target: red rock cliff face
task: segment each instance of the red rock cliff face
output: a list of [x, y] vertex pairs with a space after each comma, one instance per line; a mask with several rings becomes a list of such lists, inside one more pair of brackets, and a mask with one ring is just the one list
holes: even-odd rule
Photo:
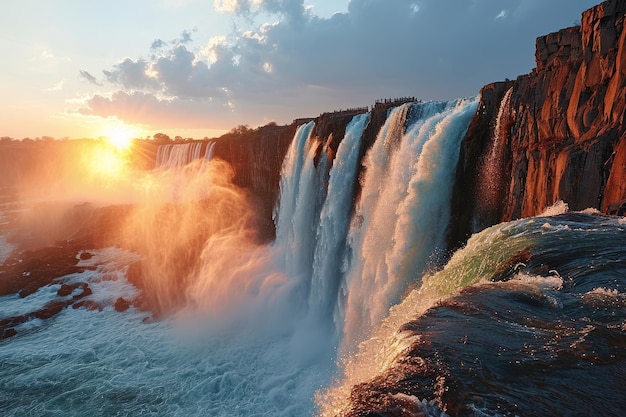
[[[489, 85], [482, 89], [482, 102], [475, 120], [464, 142], [459, 169], [459, 182], [467, 188], [460, 189], [455, 204], [459, 224], [451, 233], [460, 241], [469, 234], [496, 222], [537, 215], [558, 200], [564, 200], [573, 211], [591, 207], [605, 211], [610, 203], [626, 198], [626, 125], [624, 121], [626, 106], [626, 33], [624, 29], [626, 2], [622, 0], [608, 0], [583, 13], [580, 27], [572, 27], [538, 38], [536, 45], [536, 69], [512, 82]], [[503, 174], [497, 186], [501, 189], [501, 198], [490, 207], [479, 208], [481, 175], [485, 172], [484, 165], [494, 140], [504, 141]], [[509, 103], [502, 100], [508, 88], [512, 88]], [[496, 124], [500, 126], [500, 133], [494, 133]]]

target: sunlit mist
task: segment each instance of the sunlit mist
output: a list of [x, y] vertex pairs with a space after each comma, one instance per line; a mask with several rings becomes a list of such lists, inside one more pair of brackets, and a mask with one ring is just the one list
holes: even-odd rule
[[116, 149], [120, 150], [124, 150], [129, 148], [132, 143], [133, 138], [137, 137], [137, 131], [133, 128], [127, 125], [123, 124], [116, 124], [112, 125], [105, 130], [104, 135], [108, 140]]
[[92, 174], [101, 177], [102, 179], [106, 178], [110, 179], [122, 175], [127, 166], [128, 158], [121, 152], [121, 148], [112, 142], [106, 146], [102, 146], [96, 151], [89, 155], [91, 159], [88, 163], [88, 167]]

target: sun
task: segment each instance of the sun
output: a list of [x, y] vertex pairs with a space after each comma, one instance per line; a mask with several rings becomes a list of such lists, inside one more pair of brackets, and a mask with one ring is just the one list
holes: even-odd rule
[[106, 129], [104, 136], [108, 138], [108, 140], [116, 149], [120, 151], [125, 150], [131, 146], [133, 138], [136, 137], [136, 131], [132, 127], [125, 125], [114, 125]]

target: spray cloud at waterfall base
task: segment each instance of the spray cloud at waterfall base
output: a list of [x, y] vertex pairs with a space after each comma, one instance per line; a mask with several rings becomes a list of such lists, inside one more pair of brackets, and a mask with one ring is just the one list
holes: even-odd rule
[[[3, 391], [0, 407], [5, 415], [37, 414], [47, 410], [59, 415], [110, 414], [115, 411], [134, 415], [153, 411], [169, 415], [204, 415], [208, 410], [216, 415], [290, 415], [306, 413], [313, 408], [312, 392], [324, 382], [331, 364], [301, 363], [288, 345], [298, 311], [293, 286], [286, 279], [278, 249], [258, 245], [253, 226], [255, 212], [246, 193], [231, 184], [231, 167], [220, 161], [196, 161], [143, 173], [126, 171], [127, 187], [133, 191], [131, 200], [112, 198], [108, 204], [121, 204], [122, 210], [114, 209], [101, 199], [91, 213], [106, 216], [110, 210], [115, 221], [104, 225], [118, 230], [109, 242], [127, 249], [89, 248], [90, 259], [78, 262], [77, 269], [85, 270], [64, 276], [23, 299], [13, 293], [2, 296], [2, 334], [6, 336], [1, 360]], [[112, 308], [120, 298], [130, 299], [137, 306], [121, 315]], [[158, 314], [159, 320], [143, 323], [147, 315], [136, 307], [146, 307]], [[46, 320], [51, 302], [69, 306]], [[58, 300], [58, 294], [75, 285], [91, 293], [74, 291]], [[131, 279], [141, 290], [140, 294], [126, 281], [132, 269], [141, 271]], [[30, 211], [28, 200], [18, 204], [19, 211]], [[67, 202], [68, 211], [76, 203]], [[49, 379], [55, 372], [62, 376]]]

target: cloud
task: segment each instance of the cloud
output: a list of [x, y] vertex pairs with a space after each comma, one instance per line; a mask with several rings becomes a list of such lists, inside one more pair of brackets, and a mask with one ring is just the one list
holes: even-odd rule
[[184, 30], [181, 34], [180, 38], [173, 40], [172, 43], [177, 44], [187, 44], [192, 42], [191, 34], [197, 31], [197, 29], [193, 29], [191, 32], [187, 30]]
[[89, 82], [95, 85], [101, 86], [102, 84], [98, 81], [96, 77], [95, 77], [87, 71], [81, 69], [79, 72], [80, 76]]
[[45, 60], [50, 60], [55, 58], [54, 54], [46, 50], [43, 50], [40, 55], [41, 58]]
[[168, 44], [164, 41], [160, 39], [156, 39], [152, 42], [150, 50], [155, 51], [167, 45]]
[[[209, 100], [199, 100], [195, 101], [178, 99], [162, 99], [150, 93], [138, 92], [130, 93], [119, 91], [114, 93], [109, 97], [102, 95], [96, 95], [91, 98], [78, 110], [79, 114], [91, 116], [113, 117], [131, 124], [142, 124], [167, 128], [193, 129], [202, 128], [228, 129], [235, 125], [236, 118], [229, 117], [228, 103], [220, 103]], [[219, 115], [212, 118], [211, 115]]]
[[109, 82], [119, 85], [127, 89], [147, 89], [156, 88], [158, 83], [154, 78], [149, 75], [150, 64], [144, 59], [133, 60], [129, 58], [126, 58], [119, 63], [115, 65], [113, 70], [111, 71], [104, 70], [103, 72]]
[[249, 17], [261, 14], [279, 15], [283, 17], [287, 23], [291, 24], [304, 23], [307, 19], [311, 17], [311, 7], [305, 6], [304, 0], [214, 0], [214, 5], [215, 9], [221, 12], [230, 12], [242, 17]]
[[53, 86], [46, 89], [46, 91], [51, 91], [49, 92], [56, 91], [60, 91], [62, 90], [64, 85], [64, 81], [62, 80], [53, 85]]
[[[538, 0], [489, 0], [460, 2], [449, 0], [350, 0], [347, 13], [337, 13], [328, 19], [315, 16], [302, 0], [215, 0], [214, 5], [217, 10], [245, 18], [248, 23], [261, 18], [278, 20], [254, 23], [251, 30], [234, 29], [231, 34], [212, 38], [199, 45], [191, 36], [194, 31], [183, 31], [180, 38], [169, 44], [157, 39], [146, 57], [126, 58], [104, 72], [107, 80], [119, 90], [107, 98], [96, 96], [80, 111], [115, 115], [115, 109], [136, 121], [159, 123], [158, 119], [150, 115], [130, 110], [130, 104], [152, 109], [168, 121], [178, 117], [191, 124], [195, 116], [207, 122], [209, 113], [233, 124], [254, 124], [268, 119], [283, 122], [302, 116], [313, 116], [323, 111], [371, 103], [377, 98], [411, 95], [427, 99], [446, 99], [477, 94], [482, 85], [529, 72], [534, 65], [534, 46], [536, 37], [570, 25], [583, 9], [594, 4], [591, 0], [583, 0], [588, 4], [573, 6], [569, 0], [542, 1]], [[507, 25], [499, 24], [506, 15]]]

